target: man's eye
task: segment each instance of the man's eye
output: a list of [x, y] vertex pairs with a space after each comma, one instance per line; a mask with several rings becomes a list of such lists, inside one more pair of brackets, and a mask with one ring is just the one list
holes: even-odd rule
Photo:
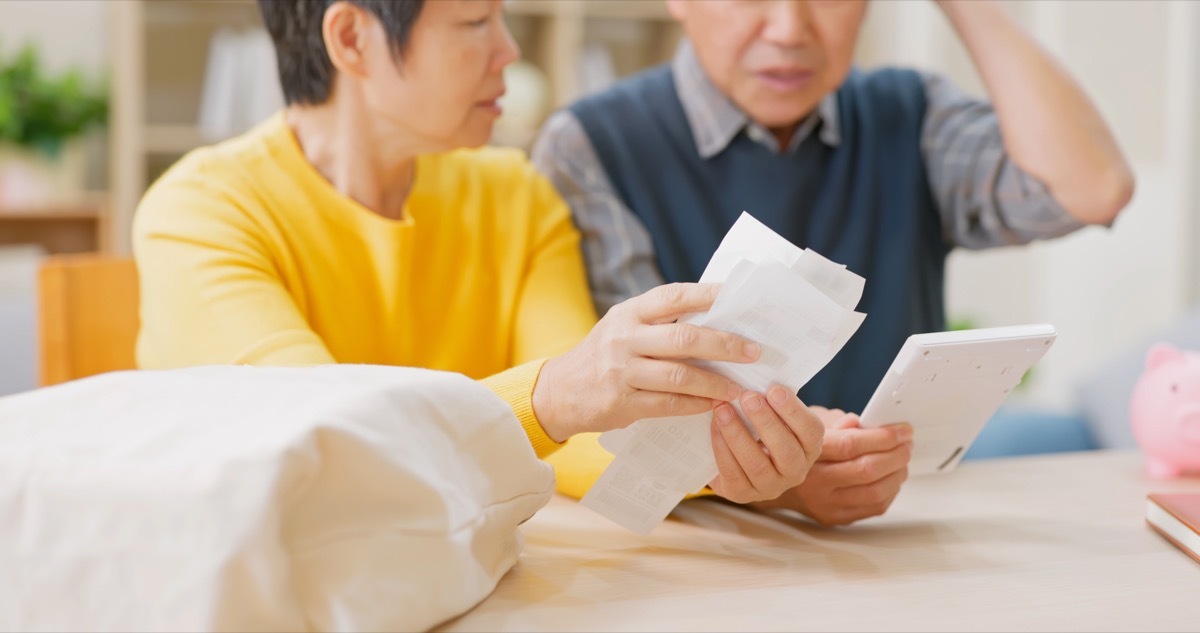
[[485, 26], [490, 19], [490, 17], [485, 17], [478, 20], [469, 21], [465, 24], [472, 27], [480, 27]]

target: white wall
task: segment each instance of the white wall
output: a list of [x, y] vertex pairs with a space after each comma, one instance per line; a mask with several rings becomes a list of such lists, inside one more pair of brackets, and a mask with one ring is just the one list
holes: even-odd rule
[[[1062, 240], [984, 252], [955, 252], [949, 261], [947, 299], [951, 317], [971, 317], [984, 326], [1050, 321], [1058, 328], [1061, 338], [1041, 365], [1026, 398], [1034, 403], [1063, 410], [1074, 405], [1074, 385], [1113, 356], [1178, 317], [1199, 293], [1192, 289], [1200, 279], [1195, 270], [1200, 260], [1193, 252], [1200, 236], [1192, 181], [1199, 175], [1193, 149], [1199, 140], [1192, 120], [1200, 114], [1197, 100], [1200, 8], [1191, 2], [1044, 0], [1008, 3], [1013, 15], [1070, 69], [1096, 102], [1128, 155], [1138, 179], [1136, 197], [1111, 229], [1090, 228]], [[859, 56], [863, 65], [898, 64], [918, 66], [946, 73], [968, 92], [983, 94], [982, 84], [959, 40], [933, 3], [909, 0], [871, 4]]]
[[50, 70], [59, 71], [77, 65], [93, 76], [106, 72], [108, 56], [107, 26], [108, 2], [101, 0], [2, 0], [0, 4], [0, 54], [9, 55], [26, 43], [37, 44], [42, 60]]
[[[1192, 181], [1192, 192], [1189, 201], [1188, 212], [1195, 216], [1200, 216], [1200, 124], [1193, 119], [1190, 164], [1192, 170], [1190, 174], [1185, 174], [1184, 178]], [[1193, 220], [1193, 229], [1191, 233], [1192, 256], [1189, 281], [1189, 303], [1194, 304], [1200, 303], [1200, 248], [1195, 248], [1194, 245], [1200, 245], [1200, 219]], [[1200, 59], [1200, 48], [1195, 43], [1200, 37], [1200, 11], [1193, 7], [1191, 11], [1192, 60]], [[1200, 81], [1192, 81], [1191, 101], [1193, 105], [1200, 104]], [[1200, 74], [1200, 69], [1193, 68], [1193, 73]]]

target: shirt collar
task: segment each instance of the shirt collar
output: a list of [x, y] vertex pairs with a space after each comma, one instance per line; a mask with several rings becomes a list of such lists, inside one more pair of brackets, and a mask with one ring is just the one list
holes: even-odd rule
[[[711, 158], [725, 149], [744, 128], [752, 139], [778, 151], [774, 137], [754, 121], [713, 84], [701, 66], [690, 43], [685, 39], [680, 44], [672, 63], [675, 86], [696, 143], [698, 153], [703, 159]], [[815, 112], [803, 121], [786, 150], [793, 151], [821, 122], [819, 138], [828, 145], [837, 146], [841, 139], [838, 118], [836, 93], [831, 93], [822, 100]]]

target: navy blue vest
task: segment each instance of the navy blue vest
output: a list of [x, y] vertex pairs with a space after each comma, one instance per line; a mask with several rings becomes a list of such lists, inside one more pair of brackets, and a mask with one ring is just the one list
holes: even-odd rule
[[857, 309], [868, 314], [864, 324], [841, 352], [799, 392], [806, 403], [860, 412], [906, 338], [913, 333], [944, 330], [944, 263], [949, 250], [929, 187], [920, 146], [925, 100], [922, 81], [915, 72], [895, 69], [851, 73], [837, 94], [841, 144], [831, 148], [812, 133], [793, 154], [779, 155], [740, 133], [723, 152], [709, 159], [701, 158], [674, 85], [670, 67], [662, 66], [625, 80], [609, 91], [585, 99], [572, 106], [619, 196], [651, 233], [661, 273], [668, 282], [697, 281], [720, 241], [743, 209], [798, 246], [810, 248], [866, 278], [864, 296]]

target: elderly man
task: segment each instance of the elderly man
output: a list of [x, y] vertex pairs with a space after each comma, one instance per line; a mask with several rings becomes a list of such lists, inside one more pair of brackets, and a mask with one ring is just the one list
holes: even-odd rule
[[[1078, 84], [993, 1], [938, 3], [968, 49], [992, 101], [969, 98], [940, 76], [904, 69], [852, 70], [854, 45], [867, 7], [865, 2], [802, 0], [667, 0], [687, 36], [672, 63], [641, 74], [557, 113], [548, 121], [534, 151], [534, 161], [565, 197], [581, 232], [593, 298], [601, 314], [614, 304], [664, 282], [696, 281], [726, 230], [744, 209], [798, 245], [814, 249], [868, 279], [860, 309], [870, 315], [854, 339], [799, 393], [804, 402], [828, 408], [822, 458], [801, 485], [758, 507], [795, 509], [826, 525], [845, 524], [885, 512], [908, 474], [910, 428], [861, 429], [851, 411], [860, 411], [905, 339], [911, 334], [945, 329], [943, 284], [945, 259], [953, 247], [986, 248], [1061, 236], [1089, 224], [1109, 225], [1133, 195], [1133, 176], [1107, 125]], [[603, 469], [607, 455], [583, 436], [553, 458], [558, 464], [591, 462], [593, 475]]]

